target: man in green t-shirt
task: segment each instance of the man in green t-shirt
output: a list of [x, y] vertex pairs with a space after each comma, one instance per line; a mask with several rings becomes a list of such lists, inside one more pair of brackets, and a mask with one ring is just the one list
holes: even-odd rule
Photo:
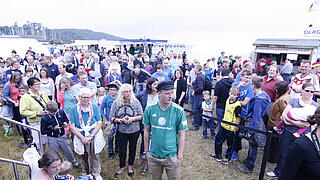
[[[162, 178], [163, 168], [165, 168], [167, 173], [168, 179], [181, 179], [180, 172], [180, 166], [182, 159], [184, 147], [185, 137], [185, 130], [187, 130], [187, 121], [184, 110], [178, 105], [172, 102], [174, 85], [172, 81], [161, 81], [157, 87], [159, 98], [159, 102], [155, 105], [150, 106], [146, 108], [143, 119], [144, 129], [144, 134], [145, 142], [144, 140], [145, 150], [146, 156], [148, 160], [148, 164], [152, 177], [152, 179], [157, 180]], [[152, 132], [151, 138], [150, 151], [149, 149], [150, 132]]]

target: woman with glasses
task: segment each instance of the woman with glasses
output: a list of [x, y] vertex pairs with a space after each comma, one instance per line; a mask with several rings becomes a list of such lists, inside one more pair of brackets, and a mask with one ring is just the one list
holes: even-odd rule
[[100, 152], [102, 151], [106, 143], [104, 139], [103, 134], [101, 128], [102, 123], [101, 118], [98, 107], [96, 104], [91, 103], [92, 94], [90, 89], [86, 88], [81, 88], [79, 94], [79, 103], [72, 107], [70, 115], [70, 128], [74, 135], [74, 151], [78, 154], [82, 156], [82, 174], [87, 175], [92, 174], [96, 180], [102, 180], [101, 174]]
[[301, 108], [301, 114], [306, 113], [308, 113], [302, 110], [306, 106], [310, 106], [319, 107], [319, 104], [312, 100], [315, 90], [315, 88], [313, 84], [309, 83], [306, 83], [302, 86], [301, 95], [299, 98], [295, 98], [291, 99], [282, 113], [280, 119], [284, 121], [284, 127], [280, 137], [280, 143], [278, 159], [276, 168], [272, 171], [267, 173], [268, 176], [273, 177], [278, 177], [281, 173], [284, 163], [287, 158], [288, 151], [288, 147], [297, 139], [297, 137], [293, 135], [301, 128], [307, 128], [309, 129], [302, 134], [304, 134], [308, 132], [310, 132], [310, 124], [307, 122], [299, 121], [295, 121], [288, 117], [288, 112], [294, 108]]
[[129, 142], [129, 149], [128, 172], [128, 176], [132, 177], [134, 174], [133, 165], [135, 157], [137, 141], [140, 133], [140, 127], [139, 122], [142, 118], [143, 113], [141, 105], [134, 95], [132, 86], [129, 84], [123, 84], [119, 90], [119, 94], [116, 100], [112, 103], [110, 118], [114, 123], [118, 124], [118, 133], [117, 131], [119, 145], [120, 169], [116, 172], [115, 177], [123, 173], [125, 169], [126, 163], [127, 146]]
[[[41, 117], [45, 115], [46, 114], [46, 110], [45, 106], [48, 101], [49, 103], [49, 99], [48, 97], [44, 92], [40, 91], [40, 89], [41, 83], [39, 79], [35, 77], [30, 77], [27, 81], [28, 86], [30, 90], [21, 97], [20, 102], [20, 114], [23, 116], [27, 117], [29, 124], [34, 127], [40, 129], [40, 125]], [[39, 149], [39, 139], [38, 132], [31, 129], [31, 133], [33, 138], [33, 143], [37, 143], [36, 144]], [[41, 141], [42, 139], [42, 144], [47, 144], [47, 140], [46, 136], [42, 136]]]

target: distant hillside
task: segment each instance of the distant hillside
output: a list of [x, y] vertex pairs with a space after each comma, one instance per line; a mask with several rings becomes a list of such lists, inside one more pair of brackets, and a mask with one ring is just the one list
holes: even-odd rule
[[117, 40], [124, 39], [124, 38], [116, 36], [106, 33], [99, 32], [95, 32], [91, 30], [85, 29], [52, 29], [54, 30], [56, 34], [58, 39], [66, 43], [70, 43], [75, 41], [73, 40], [98, 40], [102, 39], [111, 40]]

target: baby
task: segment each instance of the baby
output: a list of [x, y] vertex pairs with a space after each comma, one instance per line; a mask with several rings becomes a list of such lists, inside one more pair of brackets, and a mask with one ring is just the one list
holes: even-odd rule
[[[316, 107], [312, 105], [307, 104], [303, 103], [300, 99], [299, 104], [303, 107], [297, 108], [292, 108], [287, 114], [287, 116], [290, 120], [295, 121], [300, 121], [307, 122], [307, 118], [315, 113]], [[277, 125], [277, 126], [273, 128], [279, 133], [281, 134], [284, 126], [285, 125], [283, 120], [281, 120]], [[295, 137], [299, 137], [309, 128], [300, 128], [298, 131], [293, 134]]]
[[60, 166], [60, 170], [58, 174], [59, 175], [55, 175], [54, 180], [74, 180], [74, 177], [72, 175], [68, 174], [72, 169], [73, 166], [71, 165], [73, 164], [67, 161], [63, 161]]

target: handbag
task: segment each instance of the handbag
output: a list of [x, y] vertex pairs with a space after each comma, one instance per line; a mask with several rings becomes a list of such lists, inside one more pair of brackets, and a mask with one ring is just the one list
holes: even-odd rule
[[[261, 133], [257, 133], [255, 132], [250, 136], [248, 136], [247, 130], [244, 130], [239, 133], [239, 137], [241, 137], [241, 136], [246, 139], [247, 139], [250, 144], [255, 145], [259, 147], [264, 147], [266, 143], [266, 135]], [[266, 132], [266, 130], [264, 122], [262, 118], [260, 118], [260, 121], [258, 123], [257, 130], [258, 130]], [[252, 120], [252, 118], [245, 118], [244, 121], [244, 126], [248, 128]]]
[[110, 124], [107, 124], [104, 130], [104, 134], [107, 136], [111, 137], [115, 136], [115, 134], [117, 130], [117, 126], [113, 123], [108, 123]]

